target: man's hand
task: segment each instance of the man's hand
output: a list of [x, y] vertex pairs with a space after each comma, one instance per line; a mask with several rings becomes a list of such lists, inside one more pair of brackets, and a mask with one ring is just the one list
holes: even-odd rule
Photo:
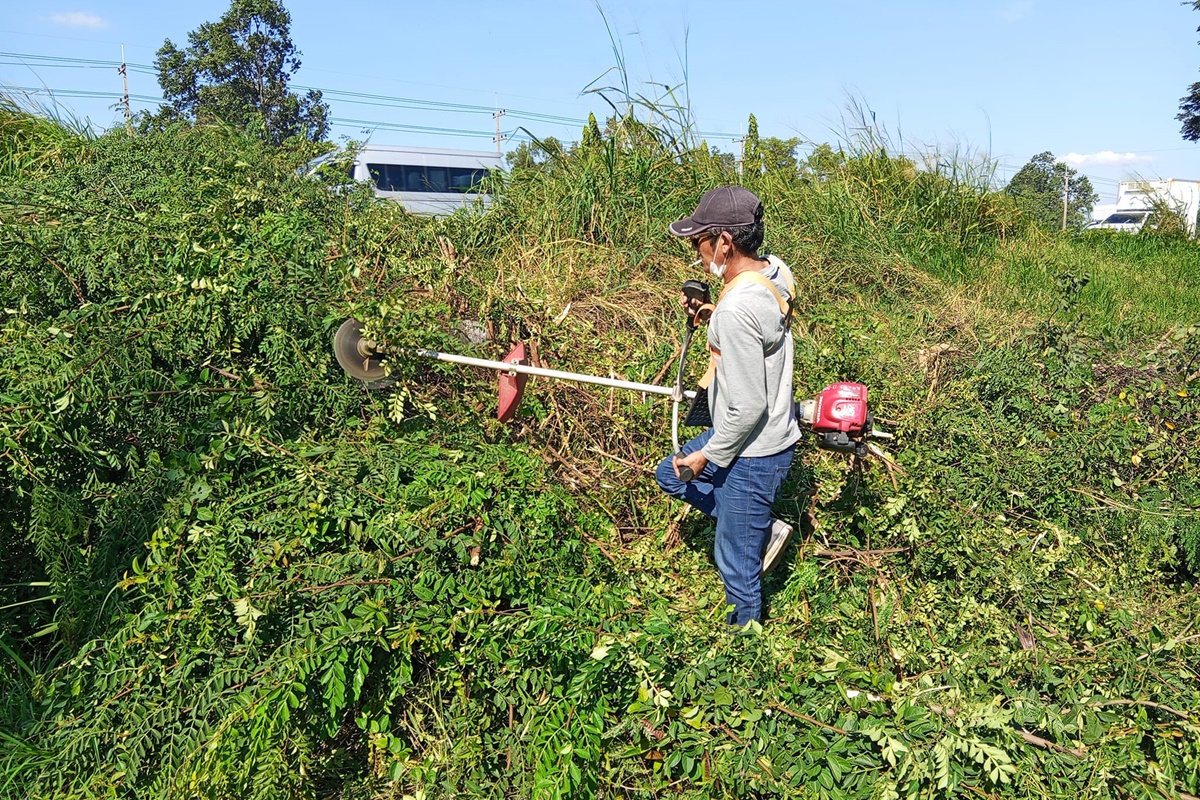
[[680, 292], [680, 303], [689, 317], [693, 320], [693, 325], [697, 325], [708, 321], [715, 306], [711, 303], [706, 303], [693, 297], [689, 297], [686, 293]]
[[679, 477], [680, 465], [686, 465], [691, 467], [694, 475], [699, 476], [708, 463], [708, 460], [702, 451], [698, 450], [682, 458], [675, 458], [672, 463], [673, 468], [677, 477]]

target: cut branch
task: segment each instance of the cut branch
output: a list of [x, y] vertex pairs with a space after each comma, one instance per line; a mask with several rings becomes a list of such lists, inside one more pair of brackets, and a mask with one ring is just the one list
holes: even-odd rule
[[1027, 731], [1022, 728], [1016, 728], [1017, 732], [1026, 743], [1045, 749], [1072, 755], [1077, 758], [1082, 759], [1086, 756], [1086, 751], [1082, 748], [1068, 748], [1038, 736]]

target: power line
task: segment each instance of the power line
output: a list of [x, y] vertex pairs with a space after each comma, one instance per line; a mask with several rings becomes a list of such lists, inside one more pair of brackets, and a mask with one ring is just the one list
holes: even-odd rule
[[[114, 91], [66, 89], [61, 90], [44, 87], [29, 87], [15, 86], [11, 88], [32, 97], [39, 96], [58, 97], [82, 99], [111, 99], [117, 101], [122, 100], [122, 93]], [[140, 102], [161, 104], [164, 100], [158, 96], [135, 94], [130, 94], [129, 98]]]
[[[487, 107], [436, 101], [426, 101], [339, 90], [325, 90], [304, 86], [294, 86], [298, 89], [320, 91], [340, 98], [342, 102], [371, 106], [423, 110], [423, 105], [405, 105], [409, 103], [436, 106], [430, 110], [457, 113], [486, 113], [492, 117], [496, 110]], [[440, 126], [431, 126], [334, 116], [329, 121], [337, 125], [364, 129], [474, 138], [496, 138], [495, 132]], [[32, 96], [74, 99], [108, 99], [118, 102], [123, 101], [123, 94], [113, 91], [69, 89], [17, 86], [12, 88]], [[587, 124], [583, 120], [506, 109], [503, 114], [525, 120], [550, 122], [562, 124]], [[129, 99], [145, 105], [165, 103], [161, 96], [138, 94], [128, 94]], [[514, 129], [500, 133], [502, 140], [532, 140], [531, 136]], [[1120, 181], [1079, 172], [1094, 182], [1118, 186]], [[728, 138], [737, 143], [738, 138], [725, 133], [697, 132], [702, 137], [716, 139]], [[899, 155], [918, 158], [928, 155], [918, 151], [898, 151]], [[998, 169], [1017, 170], [1019, 166], [1004, 162], [995, 162]], [[119, 62], [99, 62], [98, 67], [119, 66]], [[81, 59], [62, 59], [69, 61], [92, 61]]]
[[[370, 129], [464, 137], [489, 138], [494, 135], [489, 132], [433, 126], [426, 126], [339, 117], [331, 117], [329, 121], [339, 125]], [[42, 96], [53, 98], [92, 99], [108, 99], [119, 102], [122, 98], [121, 93], [109, 91], [75, 90], [57, 90], [40, 87], [12, 87], [33, 97]], [[162, 104], [162, 98], [148, 95], [130, 94], [128, 98], [141, 104]], [[530, 138], [514, 130], [503, 133], [503, 138], [510, 139], [525, 140]]]
[[[470, 113], [494, 115], [496, 108], [487, 106], [411, 98], [293, 84], [292, 88], [304, 91], [316, 91], [340, 102], [362, 105], [451, 113]], [[86, 68], [97, 69], [108, 68], [119, 69], [122, 62], [99, 59], [89, 59], [6, 52], [0, 52], [1, 65], [47, 68]], [[506, 115], [519, 120], [557, 125], [582, 127], [588, 123], [585, 119], [518, 109], [506, 109]], [[132, 72], [157, 77], [157, 70], [150, 65], [129, 63], [125, 67]], [[697, 135], [712, 139], [733, 138], [739, 134], [710, 131], [696, 131]]]
[[[494, 132], [424, 126], [336, 117], [331, 117], [330, 122], [343, 125], [360, 127], [364, 129], [436, 134], [440, 135], [491, 139], [495, 136]], [[514, 132], [502, 132], [502, 138], [525, 138], [518, 135]]]
[[[304, 91], [318, 91], [323, 95], [350, 103], [423, 110], [466, 113], [493, 114], [496, 109], [486, 106], [418, 99], [292, 84], [292, 88]], [[0, 65], [46, 68], [120, 68], [121, 62], [108, 60], [50, 56], [7, 52], [0, 52], [0, 60]], [[531, 111], [514, 110], [507, 113], [523, 119], [561, 124], [584, 125], [586, 120]], [[128, 71], [157, 77], [157, 70], [151, 65], [127, 63]]]
[[[86, 59], [75, 57], [48, 56], [8, 52], [0, 52], [0, 58], [18, 60], [1, 62], [8, 65], [45, 68], [50, 67], [109, 68], [118, 68], [121, 62], [117, 61], [98, 59]], [[156, 76], [157, 72], [153, 66], [141, 64], [129, 63], [127, 65], [130, 71]]]
[[[293, 84], [291, 88], [304, 91], [316, 91], [336, 102], [362, 106], [457, 114], [495, 115], [497, 108], [481, 105], [422, 99]], [[17, 66], [31, 68], [122, 69], [122, 61], [8, 52], [0, 52], [0, 66]], [[414, 132], [442, 132], [446, 135], [481, 137], [494, 137], [495, 134], [447, 127], [408, 125], [400, 123], [369, 122], [339, 117], [330, 119], [344, 124], [366, 124], [378, 129]], [[582, 127], [588, 123], [584, 119], [540, 112], [506, 108], [504, 114], [517, 120], [554, 125]], [[34, 94], [48, 93], [53, 96], [82, 99], [120, 98], [106, 92], [87, 92], [83, 90], [52, 90], [15, 87], [19, 90]], [[736, 142], [742, 134], [699, 130], [695, 134], [704, 139], [716, 140], [727, 139]], [[157, 68], [146, 64], [126, 63], [123, 68], [130, 72], [157, 78]], [[1145, 153], [1195, 150], [1194, 146], [1134, 150]], [[1119, 181], [1079, 172], [1097, 183], [1117, 185]], [[142, 103], [165, 102], [161, 99], [145, 95], [128, 95]], [[900, 155], [921, 158], [929, 154], [904, 151]], [[996, 162], [999, 169], [1020, 169], [1015, 165]]]
[[[436, 126], [429, 126], [341, 117], [335, 117], [328, 119], [332, 124], [375, 130], [381, 130], [461, 137], [486, 138], [496, 138], [493, 132]], [[51, 98], [76, 99], [108, 99], [117, 102], [123, 101], [125, 94], [116, 91], [69, 89], [56, 89], [44, 87], [15, 86], [11, 88], [33, 97], [45, 96]], [[161, 104], [165, 102], [163, 97], [130, 93], [128, 99], [146, 105]], [[520, 132], [520, 128], [501, 132], [501, 140], [532, 141], [532, 136]], [[496, 112], [486, 109], [490, 116]], [[366, 105], [381, 105], [371, 103]]]
[[[419, 99], [298, 85], [293, 85], [295, 89], [317, 91], [341, 102], [361, 105], [454, 113], [473, 113], [494, 115], [496, 108], [486, 106]], [[0, 52], [0, 65], [39, 68], [120, 69], [122, 62], [107, 60], [8, 52]], [[583, 126], [587, 123], [585, 119], [516, 109], [506, 109], [505, 114], [515, 119], [559, 125]], [[128, 63], [125, 68], [131, 72], [157, 78], [157, 70], [153, 65]], [[1194, 146], [1155, 148], [1132, 148], [1136, 153], [1176, 152], [1198, 149]], [[696, 131], [698, 136], [709, 139], [735, 139], [742, 134], [710, 131]], [[330, 73], [383, 80], [375, 76], [367, 76], [323, 70], [312, 70]], [[60, 91], [61, 96], [70, 96]], [[1088, 175], [1092, 180], [1101, 180]]]

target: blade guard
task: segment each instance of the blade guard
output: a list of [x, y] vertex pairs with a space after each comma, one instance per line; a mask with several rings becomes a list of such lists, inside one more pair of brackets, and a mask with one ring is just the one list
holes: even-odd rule
[[864, 384], [851, 382], [840, 382], [828, 386], [819, 393], [815, 399], [812, 429], [818, 433], [834, 432], [845, 433], [852, 437], [858, 437], [867, 432], [870, 418], [867, 403], [867, 388]]
[[[507, 372], [498, 372], [498, 393], [499, 399], [497, 413], [497, 419], [501, 422], [511, 422], [515, 417], [522, 398], [528, 375], [519, 373]], [[524, 342], [517, 344], [502, 361], [506, 363], [527, 365], [529, 363]]]

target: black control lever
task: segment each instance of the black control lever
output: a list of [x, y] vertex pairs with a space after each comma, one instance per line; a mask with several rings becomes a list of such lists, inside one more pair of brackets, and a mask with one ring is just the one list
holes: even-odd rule
[[710, 287], [702, 281], [694, 279], [689, 279], [682, 284], [681, 291], [688, 300], [687, 314], [690, 326], [694, 328], [697, 323], [697, 315], [703, 306], [711, 304]]

